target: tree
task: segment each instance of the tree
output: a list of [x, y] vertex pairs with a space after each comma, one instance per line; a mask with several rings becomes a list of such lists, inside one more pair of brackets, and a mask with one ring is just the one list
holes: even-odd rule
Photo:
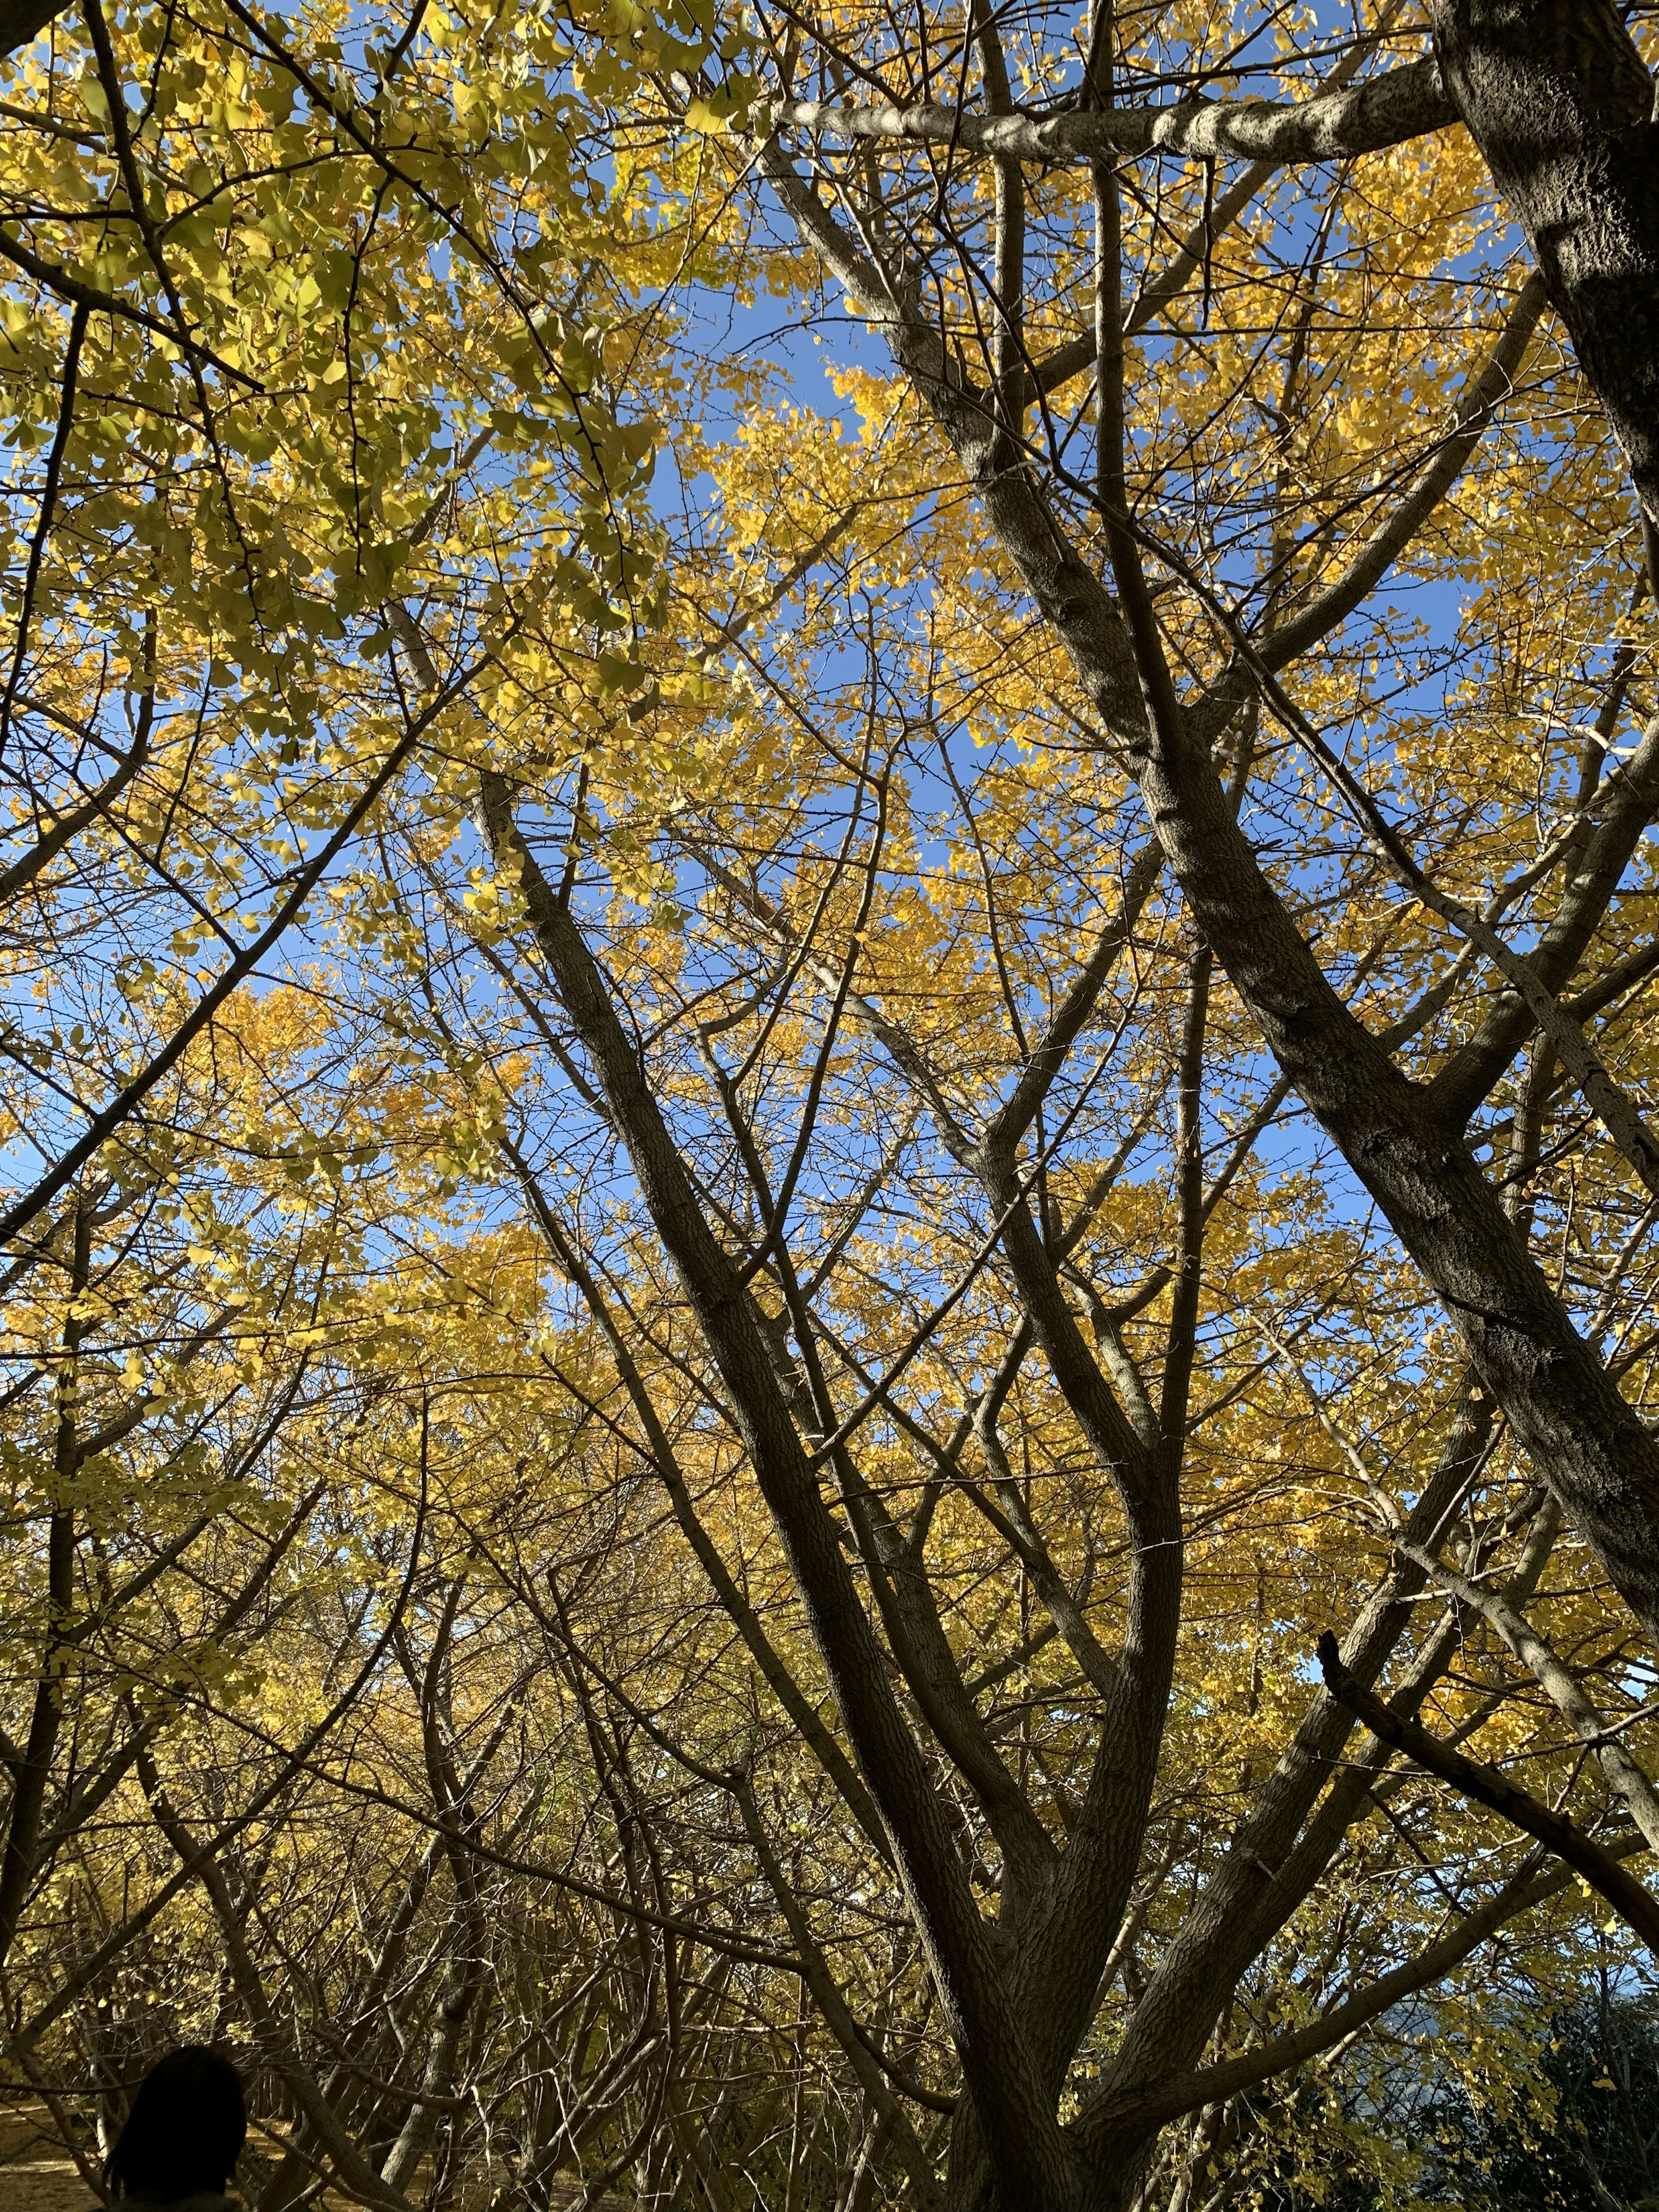
[[[1546, 1855], [1370, 1741], [1313, 1674], [1315, 1632], [1335, 1628], [1347, 1674], [1553, 1799], [1620, 1860], [1654, 1843], [1648, 1632], [1659, 1613], [1650, 1375], [1648, 826], [1654, 811], [1643, 537], [1642, 222], [1624, 27], [1533, 6], [1500, 52], [1481, 11], [1329, 25], [1180, 5], [1067, 15], [679, 16], [281, 27], [234, 7], [176, 56], [169, 17], [53, 31], [23, 62], [19, 418], [46, 463], [18, 528], [13, 687], [50, 819], [18, 859], [43, 915], [9, 1103], [40, 1153], [4, 1224], [21, 1241], [71, 1194], [156, 1190], [200, 1237], [134, 1277], [201, 1302], [232, 1255], [287, 1389], [264, 1551], [220, 1528], [222, 1602], [296, 1553], [257, 1685], [209, 1678], [195, 1582], [135, 1674], [174, 1691], [163, 1729], [76, 1674], [70, 1741], [103, 1729], [130, 1787], [82, 1819], [68, 1741], [15, 1765], [11, 1828], [27, 1841], [37, 1771], [77, 1872], [31, 1844], [14, 2048], [45, 2047], [177, 1900], [230, 1966], [218, 2006], [281, 2081], [271, 2209], [325, 2172], [366, 2203], [447, 2202], [470, 2159], [538, 2203], [562, 2168], [664, 2202], [1187, 2208], [1334, 2155], [1407, 2000], [1481, 2067], [1481, 1976], [1583, 1985], [1583, 1899]], [[65, 1583], [91, 1574], [108, 1510], [53, 1466], [21, 1499], [39, 1710], [52, 1711]], [[823, 280], [892, 358], [851, 343], [834, 371], [853, 430], [711, 335], [710, 292], [837, 328]], [[163, 970], [185, 818], [224, 951], [207, 981]], [[295, 814], [254, 933], [226, 939], [222, 908], [279, 803]], [[27, 1332], [27, 1358], [79, 1375], [94, 1259]], [[130, 927], [135, 1029], [59, 1012]], [[133, 702], [112, 790], [70, 793], [54, 734], [110, 736], [116, 694]], [[100, 416], [167, 424], [133, 516], [128, 442], [87, 477]], [[147, 1897], [93, 1938], [131, 1820], [145, 1837]], [[1540, 274], [1518, 266], [1461, 114], [1540, 245]], [[104, 274], [70, 253], [88, 218], [141, 249]], [[226, 131], [266, 115], [282, 205]], [[100, 1079], [48, 1109], [44, 1086], [88, 1037]], [[299, 1045], [223, 1055], [291, 1006]], [[286, 1535], [313, 1456], [328, 1517]], [[305, 964], [247, 988], [285, 930]]]
[[[65, 2033], [113, 2110], [157, 2021], [234, 2003], [280, 2087], [304, 2185], [325, 2157], [369, 2199], [396, 2202], [463, 2069], [439, 2027], [371, 2166], [348, 2130], [384, 2104], [297, 2045], [283, 2022], [307, 2017], [299, 1953], [247, 1938], [258, 1886], [291, 1873], [319, 1765], [356, 1728], [383, 1668], [405, 1666], [427, 1733], [435, 1695], [407, 1623], [436, 1577], [440, 1656], [446, 1592], [466, 1586], [429, 1552], [420, 1498], [366, 1506], [353, 1427], [386, 1389], [376, 1348], [406, 1342], [381, 1267], [385, 1245], [439, 1206], [427, 1157], [379, 1166], [401, 1060], [395, 1022], [331, 997], [319, 966], [271, 967], [293, 939], [317, 951], [337, 913], [359, 947], [396, 924], [377, 885], [378, 802], [405, 777], [428, 823], [459, 814], [479, 695], [515, 683], [607, 698], [629, 687], [626, 632], [649, 601], [650, 550], [632, 528], [649, 434], [607, 411], [597, 386], [631, 266], [656, 250], [628, 191], [592, 198], [555, 76], [576, 58], [622, 85], [633, 57], [536, 14], [469, 30], [392, 21], [365, 57], [360, 15], [275, 25], [249, 13], [101, 12], [63, 14], [15, 64], [4, 147], [9, 622], [0, 719], [13, 836], [0, 891], [7, 983], [5, 1134], [18, 1171], [6, 1213], [9, 1673], [0, 1922], [13, 2057], [48, 2085]], [[440, 1741], [426, 1767], [401, 1900], [396, 1819], [355, 1860], [347, 1796], [340, 1858], [368, 1888], [366, 1949], [314, 1991], [367, 1990], [359, 2045], [404, 2065], [403, 2023], [427, 2002], [453, 2027], [475, 1999], [478, 1882], [467, 1856], [468, 1750]], [[386, 623], [392, 580], [445, 629], [446, 674], [419, 700]], [[571, 2053], [553, 2050], [537, 2084], [602, 2064], [611, 2015], [596, 2003]], [[436, 1896], [436, 1966], [402, 1956]], [[621, 2104], [569, 2124], [565, 2150], [621, 2124]], [[524, 2154], [528, 2182], [562, 2141], [550, 2118]], [[693, 64], [705, 49], [690, 21], [660, 52]], [[271, 1999], [272, 1965], [300, 1985]], [[229, 1982], [204, 1970], [221, 1944]]]
[[[986, 130], [995, 192], [948, 160], [924, 179], [872, 153], [915, 136], [956, 152], [957, 119], [928, 106], [937, 52], [883, 21], [837, 18], [804, 33], [793, 15], [771, 40], [779, 65], [872, 84], [886, 103], [872, 112], [785, 101], [772, 119], [847, 139], [854, 151], [819, 191], [769, 149], [768, 174], [799, 232], [893, 356], [976, 495], [994, 550], [1030, 595], [1097, 719], [1088, 738], [1134, 780], [1193, 920], [1283, 1068], [1446, 1304], [1479, 1377], [1643, 1624], [1651, 1626], [1655, 1489], [1651, 1439], [1523, 1244], [1526, 1226], [1463, 1148], [1465, 1126], [1535, 1033], [1533, 1079], [1547, 1086], [1558, 1060], [1639, 1179], [1655, 1172], [1641, 1115], [1583, 1034], [1556, 998], [1592, 945], [1651, 812], [1644, 749], [1598, 799], [1599, 732], [1556, 848], [1575, 861], [1558, 905], [1534, 907], [1538, 951], [1525, 962], [1492, 924], [1548, 873], [1455, 887], [1423, 860], [1279, 678], [1334, 635], [1435, 514], [1523, 354], [1549, 283], [1517, 284], [1485, 372], [1472, 374], [1455, 436], [1355, 531], [1353, 480], [1299, 496], [1277, 534], [1271, 499], [1231, 523], [1217, 482], [1240, 446], [1232, 411], [1186, 410], [1175, 459], [1158, 450], [1172, 402], [1150, 365], [1142, 391], [1127, 390], [1121, 181], [1097, 162], [1091, 257], [1088, 204], [1060, 183], [1027, 189], [1017, 148]], [[1028, 1327], [1091, 1450], [1112, 1473], [1139, 1562], [1097, 1783], [1122, 1790], [1111, 1814], [1080, 1823], [1053, 1891], [1012, 1867], [1015, 1965], [992, 1955], [891, 1706], [878, 1651], [766, 1357], [766, 1328], [738, 1292], [775, 1255], [764, 1146], [745, 1136], [758, 1225], [739, 1274], [719, 1246], [580, 933], [512, 830], [506, 786], [485, 786], [484, 805], [499, 863], [521, 880], [540, 961], [594, 1068], [778, 1526], [951, 2018], [974, 2102], [958, 2128], [957, 2188], [971, 2202], [994, 2171], [1021, 2202], [1121, 2197], [1144, 2153], [1137, 2101], [1197, 2057], [1253, 1948], [1243, 1899], [1284, 1864], [1347, 1728], [1340, 1716], [1310, 1719], [1312, 1758], [1267, 1796], [1271, 1842], [1249, 1835], [1188, 1925], [1068, 2142], [1054, 2116], [1133, 1879], [1122, 1850], [1150, 1808], [1176, 1635], [1177, 1468], [1187, 1421], [1197, 1181], [1170, 1267], [1172, 1334], [1164, 1352], [1163, 1425], [1085, 1345], [1020, 1180], [1017, 1148], [1139, 911], [1136, 885], [1060, 1005], [1059, 1039], [1036, 1038], [1024, 1085], [966, 1124], [923, 1071], [918, 1081], [945, 1149], [981, 1188]], [[1407, 892], [1492, 963], [1509, 994], [1430, 1036], [1428, 1069], [1409, 1077], [1344, 1003], [1237, 816], [1259, 712], [1274, 717]], [[1096, 25], [1079, 88], [1034, 17], [1019, 20], [1024, 83], [1113, 105], [1097, 153], [1156, 140], [1144, 113], [1118, 125], [1125, 76], [1151, 75], [1184, 27], [1176, 10]], [[945, 66], [976, 73], [989, 112], [1012, 112], [1012, 79], [995, 27], [938, 35]], [[1093, 481], [1068, 459], [1078, 417], [1030, 411], [1097, 363], [1100, 435]], [[1195, 485], [1194, 526], [1174, 538], [1161, 510], [1135, 510], [1130, 487], [1174, 467]], [[1449, 85], [1485, 83], [1470, 24], [1451, 13], [1438, 25]], [[1054, 343], [1091, 257], [1099, 325], [1089, 342]], [[1584, 350], [1589, 333], [1571, 257], [1546, 269]], [[813, 1389], [812, 1321], [781, 1285], [806, 1394]], [[866, 1572], [890, 1577], [901, 1539], [872, 1524], [862, 1544]], [[951, 1754], [978, 1772], [987, 1820], [1003, 1782], [966, 1735]], [[1310, 323], [1290, 286], [1273, 326], [1285, 351]], [[1098, 532], [1117, 597], [1076, 549], [1079, 531]], [[1185, 605], [1155, 606], [1144, 572], [1150, 555]], [[1443, 964], [1425, 980], [1436, 1016], [1461, 979]], [[1206, 202], [1187, 267], [1214, 251], [1214, 209]], [[915, 1674], [908, 1683], [936, 1736], [967, 1722], [927, 1705]], [[838, 1438], [846, 1414], [827, 1398], [812, 1409], [816, 1433]], [[1210, 952], [1200, 948], [1189, 998], [1202, 1023]], [[902, 1069], [907, 1042], [890, 1020], [884, 1041]], [[1194, 676], [1188, 697], [1176, 697], [1171, 657]], [[1242, 366], [1232, 389], [1265, 413]], [[1228, 604], [1254, 589], [1254, 624]], [[863, 1486], [841, 1474], [848, 1512]], [[1637, 65], [1612, 16], [1606, 34]], [[1330, 508], [1346, 507], [1340, 552]], [[1570, 40], [1554, 61], [1585, 61]]]

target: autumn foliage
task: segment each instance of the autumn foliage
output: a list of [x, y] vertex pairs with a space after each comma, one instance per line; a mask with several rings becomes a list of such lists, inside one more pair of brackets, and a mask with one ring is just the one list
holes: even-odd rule
[[223, 2041], [254, 2084], [248, 2204], [464, 2212], [622, 2201], [669, 2212], [1159, 2212], [1441, 2203], [1547, 2137], [1547, 2203], [1626, 2202], [1626, 2138], [1577, 2118], [1621, 2036], [1646, 2051], [1659, 1612], [1655, 935], [1659, 215], [1644, 200], [1650, 10], [1555, 5], [837, 7], [83, 1], [51, 19], [4, 0], [0, 125], [0, 2040], [88, 2176], [144, 2063], [181, 2036]]

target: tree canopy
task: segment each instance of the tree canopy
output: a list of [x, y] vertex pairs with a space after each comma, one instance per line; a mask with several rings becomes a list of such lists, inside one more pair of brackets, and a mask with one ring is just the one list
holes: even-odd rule
[[0, 1358], [8, 1685], [0, 1706], [0, 1976], [6, 2063], [95, 2172], [143, 2063], [179, 2037], [222, 2040], [253, 2079], [257, 2127], [240, 2185], [257, 2212], [348, 2201], [395, 2212], [635, 2203], [674, 2212], [1162, 2212], [1448, 2202], [1641, 2203], [1653, 2170], [1652, 1948], [1659, 1931], [1659, 1285], [1652, 824], [1659, 815], [1659, 216], [1652, 10], [1587, 0], [866, 6], [198, 0], [3, 0], [0, 106]]

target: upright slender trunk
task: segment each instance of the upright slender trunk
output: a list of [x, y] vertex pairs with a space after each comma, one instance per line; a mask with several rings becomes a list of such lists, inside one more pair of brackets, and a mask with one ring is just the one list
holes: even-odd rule
[[81, 1462], [77, 1352], [87, 1326], [74, 1305], [89, 1279], [92, 1206], [83, 1195], [75, 1207], [70, 1312], [63, 1330], [63, 1352], [57, 1385], [57, 1418], [52, 1494], [47, 1529], [46, 1619], [29, 1730], [14, 1778], [14, 1792], [0, 1869], [0, 1965], [3, 1964], [18, 1929], [37, 1869], [41, 1820], [63, 1718], [64, 1686], [71, 1653], [70, 1632], [76, 1534], [72, 1486]]

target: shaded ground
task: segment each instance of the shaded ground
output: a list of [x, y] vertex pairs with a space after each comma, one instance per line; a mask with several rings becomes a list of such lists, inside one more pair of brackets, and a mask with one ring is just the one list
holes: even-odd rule
[[94, 2198], [42, 2106], [0, 2106], [0, 2212], [89, 2212]]
[[[96, 2200], [63, 2143], [44, 2106], [0, 2104], [0, 2212], [96, 2212]], [[578, 2185], [557, 2180], [550, 2191], [551, 2212], [581, 2204], [584, 2193]], [[629, 2212], [617, 2198], [607, 2196], [600, 2199], [593, 2212]]]

